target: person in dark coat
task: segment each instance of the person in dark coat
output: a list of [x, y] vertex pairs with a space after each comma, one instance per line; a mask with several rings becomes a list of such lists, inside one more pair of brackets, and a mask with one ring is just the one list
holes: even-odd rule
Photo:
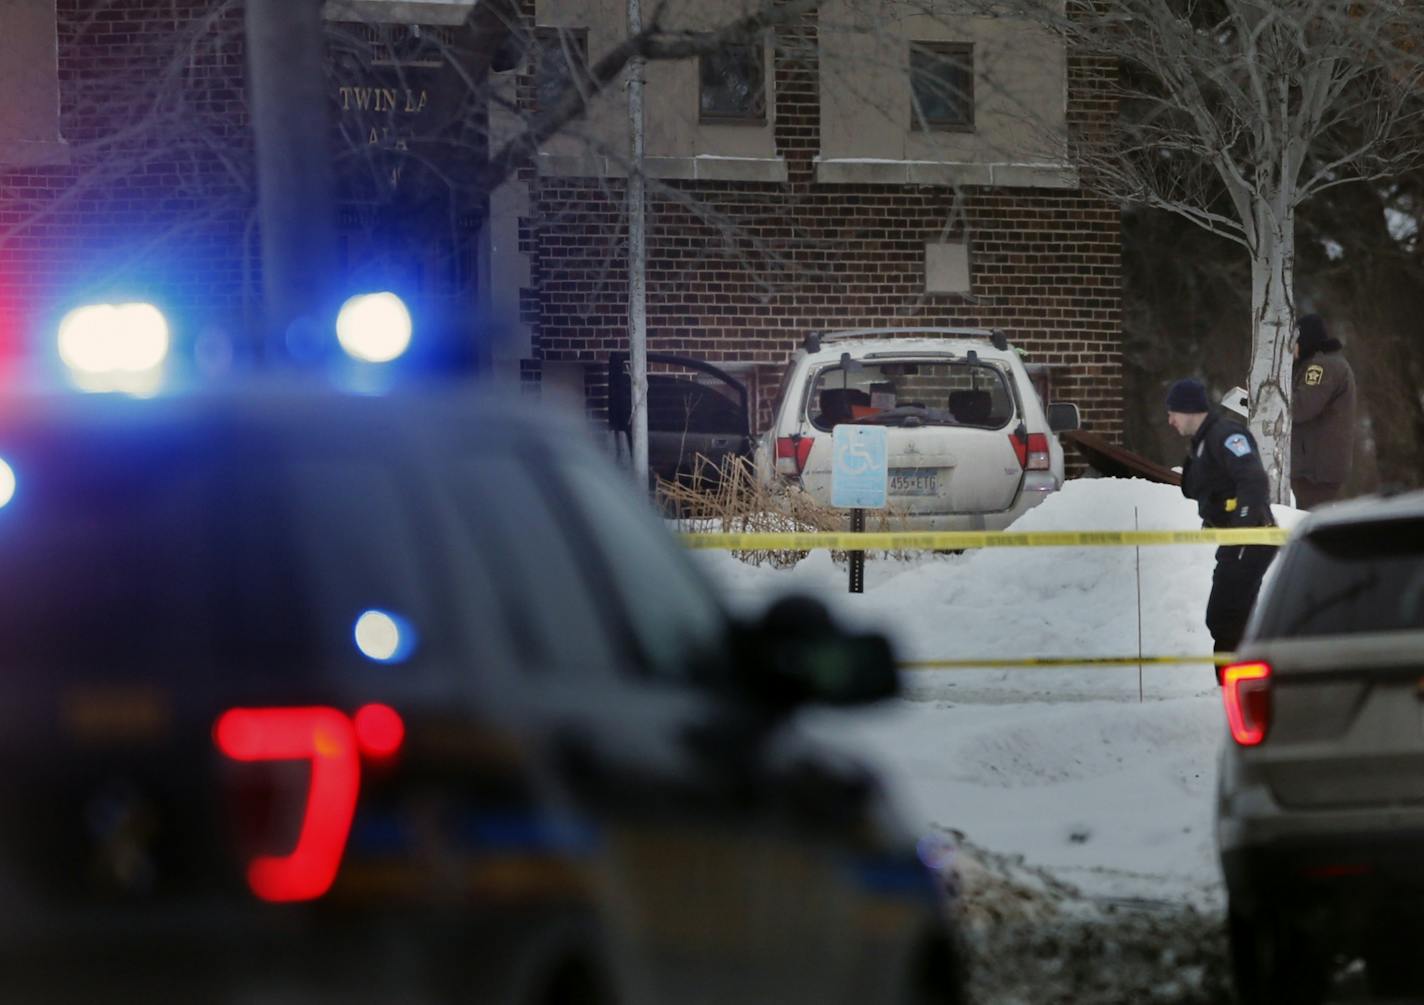
[[[1204, 528], [1274, 527], [1269, 480], [1250, 430], [1233, 418], [1212, 410], [1203, 383], [1189, 378], [1173, 383], [1166, 398], [1169, 425], [1179, 434], [1190, 439], [1189, 452], [1182, 465], [1181, 488], [1184, 496], [1195, 500]], [[1216, 550], [1216, 563], [1205, 618], [1217, 653], [1230, 653], [1238, 646], [1265, 572], [1278, 549], [1270, 545], [1223, 545]]]
[[1291, 483], [1297, 508], [1308, 510], [1337, 497], [1351, 470], [1354, 436], [1356, 392], [1355, 378], [1339, 341], [1328, 336], [1322, 317], [1309, 313], [1298, 320], [1299, 335], [1294, 351], [1295, 359], [1292, 396]]

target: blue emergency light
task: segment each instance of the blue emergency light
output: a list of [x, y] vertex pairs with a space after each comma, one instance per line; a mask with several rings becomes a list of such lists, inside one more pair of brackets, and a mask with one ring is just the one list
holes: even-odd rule
[[146, 303], [85, 305], [72, 310], [61, 320], [58, 330], [58, 353], [75, 385], [88, 391], [121, 391], [133, 393], [151, 393], [158, 388], [170, 347], [169, 327], [164, 315], [154, 305]]
[[394, 613], [378, 609], [369, 609], [362, 612], [356, 620], [353, 633], [356, 646], [362, 655], [377, 663], [389, 664], [403, 662], [413, 651], [416, 641], [416, 634], [412, 626], [402, 617]]
[[338, 315], [336, 326], [338, 340], [345, 352], [356, 360], [371, 363], [387, 363], [401, 356], [410, 345], [413, 327], [410, 313], [402, 299], [392, 292], [377, 292], [353, 296], [344, 303]]

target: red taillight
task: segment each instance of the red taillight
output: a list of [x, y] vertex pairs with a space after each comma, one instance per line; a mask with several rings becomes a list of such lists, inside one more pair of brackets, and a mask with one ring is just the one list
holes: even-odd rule
[[1025, 438], [1016, 433], [1008, 435], [1021, 468], [1028, 470], [1049, 470], [1051, 466], [1050, 454], [1047, 435], [1042, 433], [1029, 433]]
[[361, 750], [370, 757], [389, 757], [399, 749], [404, 739], [404, 725], [399, 715], [388, 706], [380, 704], [370, 704], [358, 709], [353, 718], [354, 731]]
[[1257, 746], [1264, 740], [1269, 725], [1270, 709], [1270, 665], [1263, 662], [1229, 664], [1222, 669], [1223, 700], [1232, 737], [1241, 746]]
[[776, 471], [786, 475], [798, 475], [802, 473], [814, 441], [814, 437], [798, 434], [790, 436], [777, 437], [775, 443]]
[[398, 714], [387, 706], [374, 704], [362, 707], [353, 718], [329, 707], [268, 708], [235, 708], [221, 715], [213, 727], [214, 743], [225, 756], [240, 762], [310, 760], [311, 768], [305, 808], [296, 845], [287, 855], [257, 855], [246, 870], [249, 886], [260, 899], [277, 902], [313, 899], [325, 894], [335, 880], [355, 810], [360, 780], [360, 755], [386, 757], [397, 751], [404, 737], [404, 727]]
[[1047, 435], [1042, 433], [1033, 433], [1028, 436], [1025, 470], [1050, 470], [1050, 455]]

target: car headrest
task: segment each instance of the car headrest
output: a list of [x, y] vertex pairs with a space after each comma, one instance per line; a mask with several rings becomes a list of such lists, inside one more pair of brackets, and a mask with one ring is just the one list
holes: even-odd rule
[[966, 424], [984, 424], [988, 422], [992, 409], [992, 400], [989, 390], [959, 390], [950, 392], [948, 399], [949, 408], [956, 421]]

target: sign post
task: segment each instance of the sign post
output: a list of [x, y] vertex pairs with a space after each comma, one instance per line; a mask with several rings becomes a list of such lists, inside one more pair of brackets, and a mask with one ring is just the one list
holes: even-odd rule
[[[851, 509], [851, 532], [865, 530], [865, 509], [882, 509], [886, 506], [888, 473], [886, 427], [840, 424], [833, 429], [832, 503], [834, 507]], [[864, 550], [852, 550], [849, 554], [849, 593], [863, 593], [864, 577]]]

